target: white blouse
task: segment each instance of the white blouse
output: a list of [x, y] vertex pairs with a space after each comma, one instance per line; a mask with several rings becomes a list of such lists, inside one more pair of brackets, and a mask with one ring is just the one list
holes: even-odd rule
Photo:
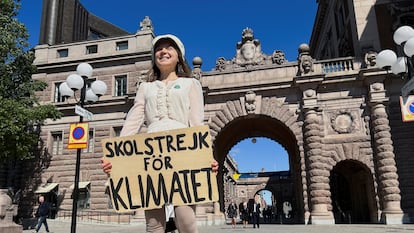
[[133, 107], [129, 110], [123, 127], [120, 136], [127, 136], [137, 134], [145, 120], [148, 125], [148, 132], [154, 132], [202, 125], [204, 118], [204, 103], [201, 85], [197, 79], [191, 78], [177, 78], [176, 80], [170, 81], [167, 84], [158, 80], [151, 82], [145, 82], [140, 84], [135, 98]]

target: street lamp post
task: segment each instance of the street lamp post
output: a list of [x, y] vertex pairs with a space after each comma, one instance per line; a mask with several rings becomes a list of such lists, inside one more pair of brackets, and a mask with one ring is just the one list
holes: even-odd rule
[[403, 74], [407, 74], [407, 78], [408, 80], [401, 90], [403, 97], [407, 97], [414, 88], [414, 70], [413, 66], [414, 52], [414, 29], [409, 26], [401, 26], [395, 31], [393, 36], [394, 42], [402, 48], [404, 56], [398, 58], [394, 51], [387, 49], [382, 51], [377, 55], [376, 60], [377, 66], [392, 71], [392, 73], [399, 75]]
[[[80, 90], [80, 97], [78, 103], [81, 108], [83, 108], [85, 104], [85, 101], [90, 102], [94, 102], [98, 100], [100, 96], [104, 95], [107, 88], [106, 84], [102, 81], [97, 80], [92, 83], [89, 89], [87, 81], [92, 75], [93, 69], [88, 63], [80, 63], [77, 67], [77, 74], [72, 74], [67, 77], [66, 81], [60, 85], [59, 90], [62, 96], [69, 97], [74, 97], [76, 91]], [[76, 163], [74, 184], [73, 197], [72, 213], [71, 226], [71, 233], [76, 233], [77, 208], [77, 204], [79, 195], [79, 181], [80, 163], [82, 148], [77, 149]], [[83, 123], [83, 116], [80, 114], [79, 123]]]

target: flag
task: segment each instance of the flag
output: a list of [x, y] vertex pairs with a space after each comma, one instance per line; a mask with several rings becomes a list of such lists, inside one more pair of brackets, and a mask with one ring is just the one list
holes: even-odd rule
[[234, 180], [237, 180], [241, 175], [242, 174], [235, 173], [234, 172], [232, 176]]

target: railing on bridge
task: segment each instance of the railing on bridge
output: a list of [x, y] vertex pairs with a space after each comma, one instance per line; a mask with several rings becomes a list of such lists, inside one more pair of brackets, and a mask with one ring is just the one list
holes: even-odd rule
[[[86, 210], [79, 210], [77, 213], [77, 217], [78, 221], [86, 222], [103, 223], [129, 224], [131, 221], [131, 214], [119, 214], [115, 212], [104, 211]], [[56, 218], [63, 219], [63, 220], [67, 219], [71, 219], [71, 211], [67, 210], [59, 210], [56, 216]]]

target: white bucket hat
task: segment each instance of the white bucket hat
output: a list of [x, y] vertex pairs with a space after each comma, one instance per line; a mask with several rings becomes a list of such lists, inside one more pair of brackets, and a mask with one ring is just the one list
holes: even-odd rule
[[151, 50], [152, 56], [152, 60], [154, 63], [154, 52], [155, 46], [157, 42], [163, 39], [171, 40], [177, 47], [180, 51], [182, 56], [183, 61], [185, 61], [185, 49], [183, 44], [179, 38], [174, 35], [170, 34], [166, 34], [164, 35], [160, 35], [156, 37], [152, 40], [152, 52]]

